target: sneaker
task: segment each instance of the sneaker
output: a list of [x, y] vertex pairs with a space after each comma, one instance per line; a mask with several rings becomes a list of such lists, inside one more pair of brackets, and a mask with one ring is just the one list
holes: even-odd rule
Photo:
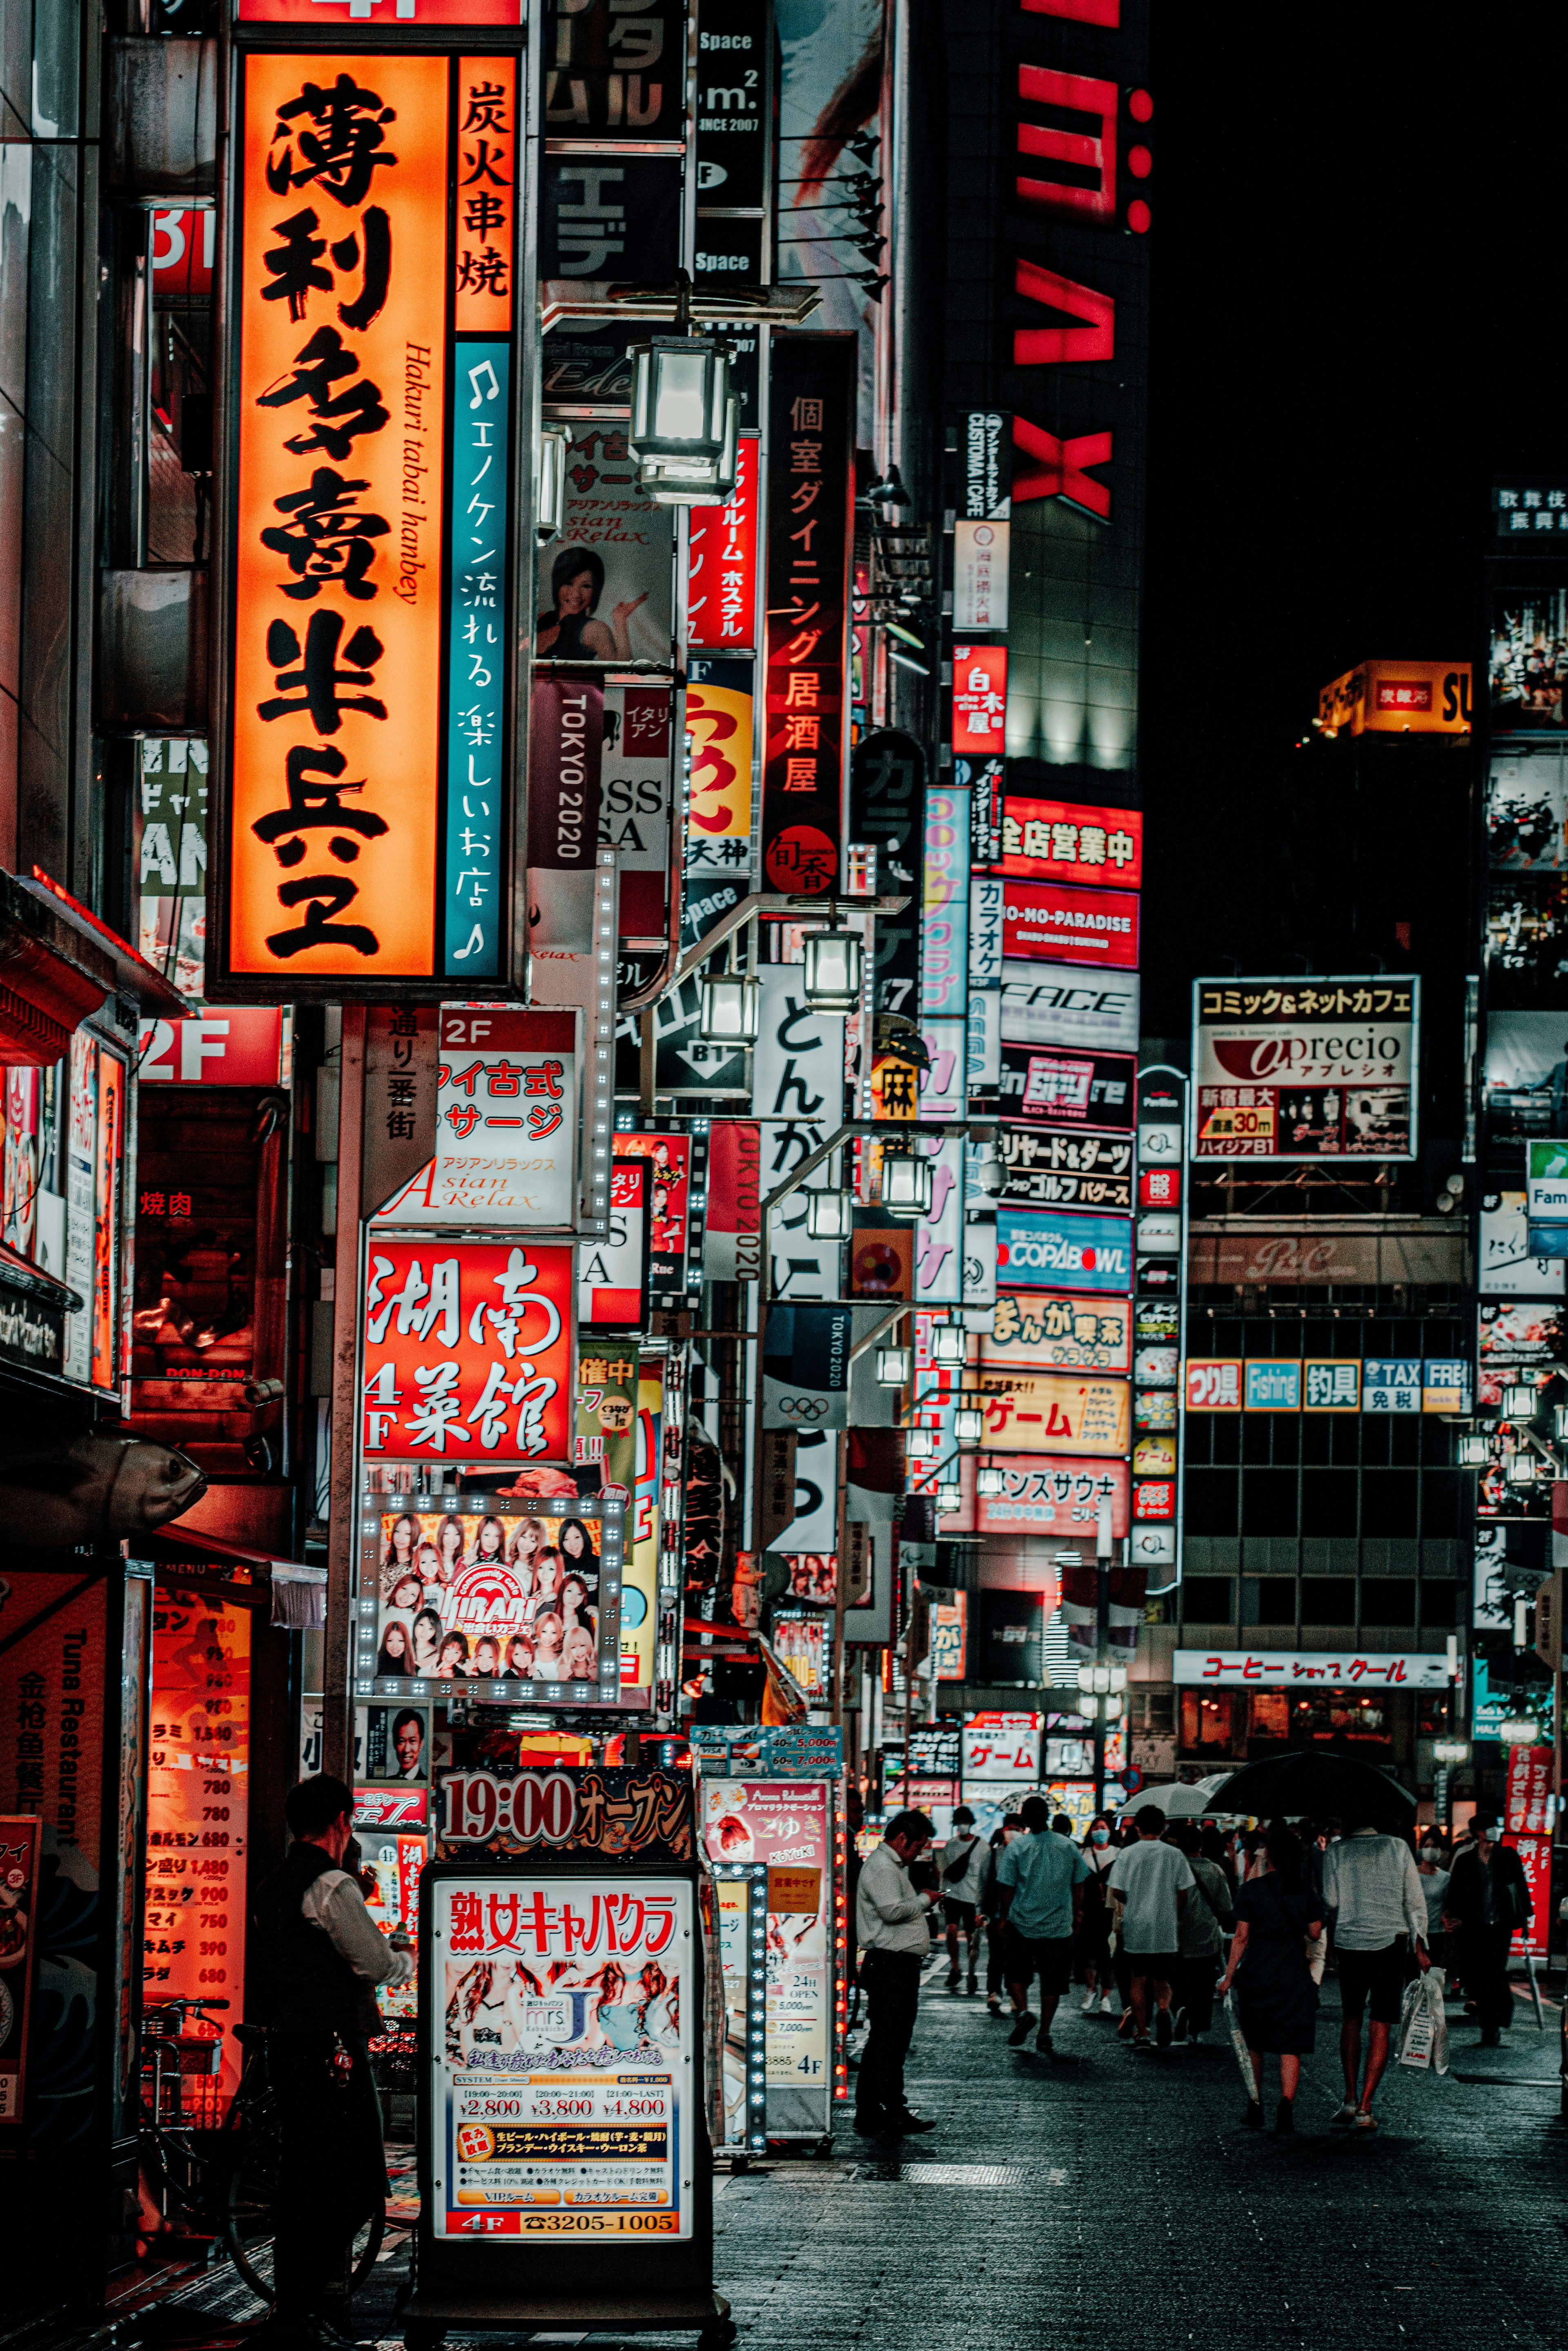
[[1375, 2134], [1378, 2128], [1376, 2118], [1370, 2110], [1358, 2110], [1355, 2116], [1355, 2127], [1357, 2133]]
[[1275, 2135], [1290, 2135], [1293, 2133], [1293, 2103], [1291, 2099], [1282, 2098], [1277, 2108], [1274, 2125]]
[[1346, 2098], [1330, 2119], [1329, 2128], [1348, 2130], [1354, 2126], [1357, 2111], [1355, 2101]]
[[1157, 2011], [1155, 2028], [1155, 2033], [1158, 2045], [1163, 2049], [1170, 2045], [1173, 2028], [1169, 2009], [1162, 2008]]
[[912, 2135], [927, 2133], [938, 2127], [937, 2122], [930, 2118], [923, 2118], [907, 2111], [890, 2118], [888, 2127], [894, 2134]]
[[1099, 2012], [1104, 2015], [1111, 2015], [1114, 2011], [1113, 2002], [1110, 1995], [1108, 1992], [1102, 1994], [1099, 2002]]
[[1243, 2127], [1253, 2129], [1261, 2129], [1263, 2126], [1263, 2112], [1261, 2103], [1255, 2100], [1249, 2102], [1241, 2119]]
[[987, 1997], [987, 2003], [988, 2012], [994, 2017], [1002, 2014], [1002, 2007], [999, 1995], [991, 1992]]
[[1092, 2014], [1100, 2004], [1099, 1995], [1092, 1990], [1086, 1993], [1080, 2006], [1080, 2014]]
[[956, 1995], [960, 1988], [960, 1977], [957, 1972], [953, 1972], [948, 1977], [946, 1988], [949, 1995]]
[[1015, 2018], [1013, 2028], [1009, 2036], [1008, 2045], [1012, 2047], [1021, 2046], [1026, 2039], [1029, 2030], [1036, 2021], [1032, 2013], [1026, 2010]]

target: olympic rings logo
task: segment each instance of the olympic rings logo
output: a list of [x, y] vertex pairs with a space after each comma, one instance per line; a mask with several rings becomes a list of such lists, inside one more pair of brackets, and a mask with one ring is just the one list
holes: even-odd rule
[[780, 1400], [777, 1408], [785, 1418], [800, 1422], [819, 1422], [826, 1417], [830, 1408], [829, 1400], [826, 1397], [809, 1397], [803, 1395], [790, 1395]]

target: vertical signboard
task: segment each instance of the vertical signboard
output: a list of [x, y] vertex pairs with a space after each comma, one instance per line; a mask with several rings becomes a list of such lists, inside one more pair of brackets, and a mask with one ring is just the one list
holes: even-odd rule
[[857, 344], [852, 337], [782, 334], [774, 340], [771, 366], [767, 562], [766, 707], [761, 855], [766, 888], [817, 896], [833, 889], [839, 877], [846, 716], [845, 680], [852, 538], [853, 444], [857, 394]]

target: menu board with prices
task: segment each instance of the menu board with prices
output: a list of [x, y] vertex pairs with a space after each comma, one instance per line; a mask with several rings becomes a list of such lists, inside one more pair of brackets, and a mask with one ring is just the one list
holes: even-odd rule
[[[245, 1935], [251, 1625], [249, 1609], [186, 1588], [160, 1588], [153, 1614], [153, 1669], [150, 1725], [147, 1878], [143, 1950], [143, 2002], [148, 2007], [180, 1997], [224, 2000], [232, 2018], [243, 2013]], [[222, 2096], [226, 2101], [239, 2083], [241, 2051], [227, 2032], [223, 2042]]]
[[702, 1831], [706, 1854], [712, 1863], [763, 1863], [769, 1868], [769, 1906], [766, 1931], [766, 2029], [767, 2130], [769, 2137], [817, 2135], [827, 2127], [831, 2088], [830, 2035], [833, 1982], [829, 1920], [833, 1877], [830, 1864], [830, 1790], [826, 1781], [706, 1782], [701, 1788]]

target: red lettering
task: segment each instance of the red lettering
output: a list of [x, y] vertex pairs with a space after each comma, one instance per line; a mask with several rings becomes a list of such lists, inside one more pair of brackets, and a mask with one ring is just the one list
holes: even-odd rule
[[1110, 462], [1113, 453], [1113, 435], [1109, 431], [1062, 439], [1016, 415], [1012, 422], [1014, 446], [1040, 462], [1034, 468], [1014, 471], [1012, 496], [1015, 502], [1039, 497], [1060, 496], [1103, 520], [1110, 519], [1111, 497], [1110, 486], [1090, 479], [1083, 468]]
[[1015, 291], [1022, 298], [1064, 312], [1085, 322], [1075, 327], [1016, 329], [1013, 339], [1013, 362], [1023, 366], [1111, 360], [1115, 350], [1115, 301], [1110, 298], [1021, 256], [1015, 260]]
[[1119, 28], [1119, 0], [1019, 0], [1023, 12], [1099, 26], [1113, 29]]
[[1114, 219], [1116, 207], [1116, 158], [1118, 93], [1116, 84], [1030, 65], [1019, 66], [1019, 98], [1025, 102], [1094, 118], [1097, 127], [1091, 134], [1020, 122], [1016, 143], [1021, 153], [1034, 159], [1094, 171], [1098, 186], [1078, 186], [1057, 177], [1018, 177], [1014, 184], [1019, 201], [1048, 212], [1096, 219]]

